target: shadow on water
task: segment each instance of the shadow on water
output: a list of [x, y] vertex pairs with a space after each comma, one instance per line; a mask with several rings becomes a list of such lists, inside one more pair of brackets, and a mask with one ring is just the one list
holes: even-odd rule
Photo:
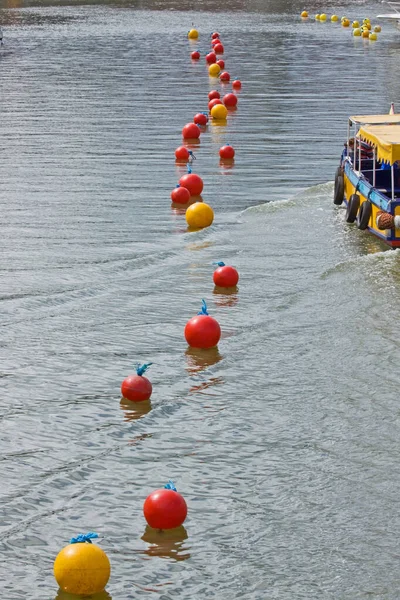
[[130, 421], [137, 420], [143, 417], [149, 413], [152, 408], [150, 400], [139, 402], [133, 402], [126, 399], [122, 398], [120, 402], [120, 407], [124, 414], [124, 421]]
[[220, 307], [228, 307], [235, 306], [238, 302], [239, 299], [237, 295], [238, 290], [237, 286], [227, 288], [223, 288], [215, 285], [213, 293], [216, 297], [215, 300], [215, 304]]
[[170, 558], [179, 561], [187, 560], [191, 556], [189, 552], [185, 552], [191, 548], [184, 547], [183, 543], [188, 537], [187, 531], [183, 526], [169, 530], [158, 530], [154, 529], [147, 525], [145, 531], [141, 539], [150, 545], [143, 553], [151, 557]]
[[217, 363], [223, 359], [223, 357], [219, 352], [218, 347], [207, 349], [201, 349], [189, 347], [185, 353], [187, 365], [186, 368], [189, 374], [194, 374], [199, 372]]
[[54, 600], [108, 600], [112, 600], [112, 596], [106, 591], [101, 592], [97, 594], [86, 596], [76, 595], [67, 593], [61, 590], [59, 590]]

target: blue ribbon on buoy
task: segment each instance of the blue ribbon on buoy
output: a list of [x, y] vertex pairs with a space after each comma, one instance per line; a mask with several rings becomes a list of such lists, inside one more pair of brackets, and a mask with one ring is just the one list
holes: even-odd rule
[[219, 262], [214, 262], [211, 264], [219, 265], [217, 266], [221, 267], [225, 266], [225, 263], [221, 261], [217, 261]]
[[[145, 373], [149, 366], [153, 364], [152, 362], [149, 363], [141, 365], [138, 362], [135, 366], [136, 368], [136, 372], [138, 376], [142, 376]], [[177, 187], [179, 187], [178, 185]]]
[[71, 538], [70, 543], [70, 544], [81, 543], [92, 543], [91, 540], [99, 537], [97, 533], [93, 532], [89, 532], [86, 534], [80, 534], [76, 537], [75, 538]]
[[207, 307], [206, 303], [204, 299], [202, 299], [202, 307], [201, 311], [196, 314], [201, 315], [208, 315], [209, 313], [207, 311]]
[[176, 492], [177, 490], [172, 480], [169, 480], [167, 484], [165, 486], [164, 484], [164, 489], [170, 489]]
[[189, 163], [187, 163], [187, 173], [190, 174], [192, 173], [191, 167]]

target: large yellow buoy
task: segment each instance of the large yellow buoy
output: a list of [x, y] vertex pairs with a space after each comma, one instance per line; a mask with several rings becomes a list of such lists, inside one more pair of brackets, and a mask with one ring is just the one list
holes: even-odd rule
[[221, 70], [220, 66], [216, 63], [214, 63], [210, 65], [208, 71], [209, 69], [209, 75], [212, 77], [218, 77], [219, 74]]
[[220, 120], [224, 120], [227, 118], [228, 112], [227, 108], [222, 104], [218, 104], [214, 106], [213, 106], [210, 112], [212, 118], [215, 119]]
[[58, 584], [63, 591], [71, 594], [80, 595], [92, 595], [103, 591], [110, 577], [110, 563], [108, 557], [100, 547], [91, 543], [91, 539], [98, 537], [97, 534], [91, 533], [86, 534], [81, 534], [76, 538], [72, 538], [71, 543], [61, 550], [57, 556], [54, 563], [54, 575]]
[[326, 21], [327, 19], [327, 15], [325, 13], [321, 13], [323, 14], [320, 14], [320, 21]]
[[331, 18], [331, 22], [337, 22], [339, 19], [337, 15], [332, 15]]
[[191, 39], [197, 39], [199, 36], [199, 31], [193, 28], [188, 33], [188, 38]]
[[308, 12], [305, 10], [303, 10], [301, 14], [302, 19], [303, 18], [307, 18], [308, 16]]
[[381, 26], [377, 25], [374, 28], [374, 32], [377, 33], [381, 32]]
[[370, 33], [369, 34], [369, 40], [374, 41], [376, 41], [378, 37], [377, 34], [378, 33], [372, 32]]
[[353, 31], [353, 36], [357, 37], [361, 36], [361, 29], [359, 28], [355, 28]]
[[214, 213], [211, 207], [207, 204], [203, 202], [196, 202], [187, 208], [186, 213], [186, 220], [190, 228], [197, 229], [207, 227], [211, 225], [213, 221], [214, 217]]

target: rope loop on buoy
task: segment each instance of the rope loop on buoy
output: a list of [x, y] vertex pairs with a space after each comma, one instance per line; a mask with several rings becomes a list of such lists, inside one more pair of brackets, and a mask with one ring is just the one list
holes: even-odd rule
[[217, 261], [219, 262], [214, 262], [211, 264], [219, 265], [217, 266], [221, 267], [225, 266], [225, 263], [221, 261]]
[[164, 489], [169, 489], [174, 491], [177, 492], [177, 490], [175, 486], [173, 481], [171, 480], [170, 479], [166, 485], [164, 485]]
[[192, 173], [191, 167], [189, 162], [188, 164], [187, 162], [187, 173], [190, 174]]
[[196, 314], [201, 315], [208, 315], [209, 313], [207, 311], [207, 307], [206, 303], [204, 299], [202, 299], [202, 307], [201, 311]]
[[80, 534], [74, 538], [71, 538], [70, 543], [70, 544], [81, 543], [92, 543], [91, 540], [99, 537], [97, 533], [93, 532], [89, 532], [86, 534]]
[[189, 156], [189, 160], [191, 161], [196, 160], [196, 157], [193, 152], [194, 151], [188, 150]]
[[145, 373], [149, 366], [153, 364], [152, 362], [149, 363], [141, 365], [138, 362], [135, 366], [137, 375], [140, 376], [141, 376]]

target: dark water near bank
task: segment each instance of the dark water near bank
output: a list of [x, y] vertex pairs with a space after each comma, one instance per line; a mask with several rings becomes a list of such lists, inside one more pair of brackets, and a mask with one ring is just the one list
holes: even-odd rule
[[[351, 37], [351, 32], [331, 23], [301, 22], [298, 16], [304, 4], [287, 2], [186, 2], [20, 3], [16, 0], [0, 10], [5, 45], [1, 51], [0, 270], [0, 589], [3, 600], [63, 600], [52, 575], [53, 558], [70, 537], [82, 531], [98, 531], [112, 564], [112, 576], [104, 598], [296, 600], [399, 599], [399, 410], [398, 405], [400, 257], [369, 236], [344, 223], [343, 211], [332, 206], [333, 177], [345, 135], [348, 115], [388, 111], [391, 102], [399, 103], [400, 33], [387, 24], [375, 44]], [[226, 127], [210, 126], [201, 138], [194, 167], [206, 182], [203, 197], [216, 211], [212, 228], [188, 234], [183, 213], [171, 210], [169, 194], [185, 168], [175, 166], [173, 150], [181, 143], [181, 127], [206, 107], [210, 82], [203, 62], [191, 64], [190, 49], [208, 50], [208, 33], [216, 29], [222, 33], [227, 70], [244, 81], [237, 112], [230, 115]], [[188, 502], [189, 514], [184, 531], [160, 535], [146, 531], [141, 505], [146, 496], [172, 478]], [[188, 350], [182, 334], [186, 321], [198, 311], [203, 297], [224, 331], [218, 350], [204, 354]], [[139, 409], [120, 403], [119, 385], [137, 362], [155, 362], [148, 374], [154, 386], [152, 401]], [[239, 291], [231, 296], [212, 293], [213, 260], [235, 264], [241, 273]], [[313, 3], [308, 10], [361, 18], [388, 11], [382, 4]], [[232, 169], [219, 164], [218, 149], [224, 143], [234, 144], [238, 156]], [[202, 33], [198, 44], [185, 39], [192, 21]]]

